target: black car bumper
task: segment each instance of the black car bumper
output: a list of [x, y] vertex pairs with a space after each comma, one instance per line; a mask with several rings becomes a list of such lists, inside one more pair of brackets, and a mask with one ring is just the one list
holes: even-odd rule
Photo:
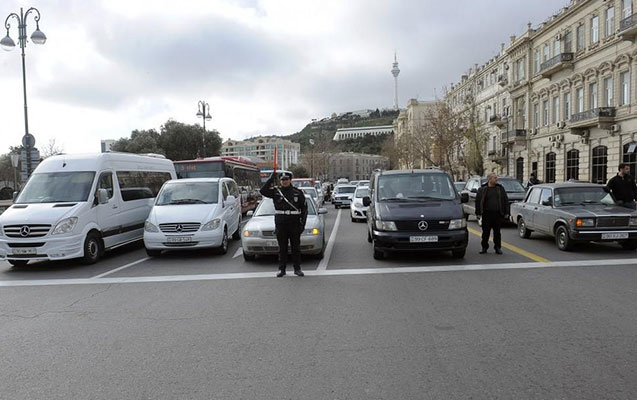
[[[577, 231], [572, 231], [568, 234], [572, 240], [579, 241], [589, 241], [602, 242], [606, 241], [610, 242], [626, 240], [637, 240], [637, 230], [626, 229], [628, 230], [613, 230], [587, 231], [583, 230]], [[617, 236], [621, 234], [621, 238]]]
[[[422, 233], [424, 232], [387, 232], [374, 230], [372, 235], [374, 240], [376, 249], [386, 251], [434, 251], [457, 250], [466, 248], [468, 244], [468, 232], [465, 228], [461, 230], [456, 230]], [[410, 238], [419, 236], [437, 236], [438, 240], [435, 242], [425, 242], [413, 243]]]

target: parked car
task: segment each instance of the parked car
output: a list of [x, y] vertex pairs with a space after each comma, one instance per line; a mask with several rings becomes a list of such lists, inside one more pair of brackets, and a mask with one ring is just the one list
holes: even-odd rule
[[102, 153], [79, 155], [62, 155], [49, 157], [40, 163], [15, 201], [0, 217], [0, 257], [15, 266], [24, 266], [31, 260], [58, 260], [78, 258], [85, 264], [96, 263], [106, 250], [142, 239], [145, 221], [149, 215], [154, 199], [164, 182], [177, 177], [171, 161], [162, 156], [147, 156], [119, 153]]
[[321, 196], [320, 196], [315, 188], [305, 187], [304, 187], [299, 188], [307, 195], [308, 195], [317, 203], [318, 207], [322, 207], [323, 200]]
[[[278, 254], [279, 250], [275, 232], [275, 223], [274, 219], [275, 211], [272, 199], [265, 198], [254, 212], [248, 212], [248, 216], [253, 217], [246, 223], [241, 236], [244, 260], [249, 261], [254, 261], [257, 255], [271, 255]], [[326, 208], [318, 208], [312, 197], [306, 196], [308, 210], [308, 214], [304, 230], [301, 236], [301, 253], [305, 255], [313, 255], [322, 260], [325, 250], [325, 225], [323, 215], [327, 213]]]
[[338, 185], [335, 189], [333, 195], [333, 200], [332, 202], [337, 209], [341, 207], [341, 206], [345, 206], [349, 207], [351, 203], [354, 193], [356, 189], [356, 186], [350, 185]]
[[240, 240], [241, 210], [240, 193], [234, 180], [227, 178], [191, 178], [169, 181], [163, 186], [145, 224], [144, 235], [144, 244], [148, 255], [152, 257], [158, 257], [163, 250], [174, 250], [210, 248], [215, 248], [222, 254], [227, 253], [229, 236], [236, 240]]
[[519, 236], [523, 238], [529, 238], [534, 231], [554, 236], [558, 249], [565, 251], [571, 250], [577, 242], [618, 242], [624, 249], [631, 250], [637, 249], [637, 211], [615, 205], [614, 199], [604, 186], [590, 183], [562, 183], [558, 184], [539, 184], [532, 187], [523, 202], [513, 204], [511, 208], [512, 217], [517, 224]]
[[351, 181], [350, 180], [349, 185], [355, 186], [358, 186], [359, 181], [357, 180], [353, 181]]
[[349, 182], [350, 181], [346, 178], [339, 178], [337, 181], [337, 185], [344, 184], [348, 184]]
[[453, 183], [457, 191], [460, 192], [464, 189], [467, 183], [468, 182], [461, 181], [457, 181]]
[[437, 169], [427, 169], [423, 170], [394, 170], [375, 173], [371, 181], [369, 197], [363, 198], [363, 204], [369, 207], [367, 214], [368, 241], [372, 243], [374, 259], [383, 259], [391, 252], [435, 251], [449, 250], [455, 258], [463, 258], [468, 244], [468, 233], [466, 220], [463, 216], [462, 204], [468, 200], [468, 194], [457, 194], [449, 175]]
[[363, 198], [369, 196], [369, 186], [358, 186], [355, 191], [350, 207], [350, 214], [352, 222], [356, 222], [360, 220], [367, 220], [367, 211], [368, 207], [364, 206], [363, 202]]
[[[482, 185], [486, 185], [486, 178], [475, 177], [468, 180], [462, 192], [467, 193], [469, 197], [469, 201], [463, 205], [464, 215], [467, 220], [471, 215], [475, 216], [475, 201], [478, 190]], [[512, 177], [505, 177], [498, 177], [498, 183], [502, 185], [507, 194], [509, 201], [509, 205], [523, 200], [525, 196], [526, 191], [519, 181]]]
[[309, 188], [315, 187], [315, 180], [311, 178], [293, 178], [292, 181], [292, 185], [295, 187], [299, 188], [306, 187], [311, 187]]
[[358, 186], [367, 186], [368, 188], [370, 181], [368, 180], [362, 180], [358, 181], [357, 187]]

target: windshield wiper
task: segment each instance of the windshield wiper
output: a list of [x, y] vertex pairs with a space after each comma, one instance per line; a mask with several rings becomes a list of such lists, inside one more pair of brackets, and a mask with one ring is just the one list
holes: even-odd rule
[[428, 196], [409, 196], [411, 197], [407, 197], [407, 199], [411, 199], [426, 200], [442, 200], [442, 199], [438, 197]]
[[379, 201], [408, 201], [408, 199], [407, 198], [403, 198], [393, 197], [391, 198], [383, 198]]
[[180, 200], [175, 200], [170, 202], [169, 204], [207, 204], [206, 202], [198, 199], [178, 199]]

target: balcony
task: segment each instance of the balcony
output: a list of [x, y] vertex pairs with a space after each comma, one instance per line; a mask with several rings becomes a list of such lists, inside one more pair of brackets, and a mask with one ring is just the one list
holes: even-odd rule
[[506, 119], [504, 119], [499, 115], [491, 115], [489, 119], [489, 123], [493, 125], [498, 127], [502, 127], [506, 125], [507, 123]]
[[632, 15], [620, 21], [619, 35], [623, 40], [627, 40], [634, 41], [637, 36], [637, 14], [632, 14]]
[[596, 128], [609, 129], [614, 122], [615, 118], [616, 110], [614, 107], [601, 107], [578, 113], [571, 116], [569, 123], [569, 128], [571, 129], [571, 133], [580, 134], [577, 132], [589, 128]]
[[500, 164], [501, 164], [505, 163], [507, 159], [506, 152], [506, 151], [502, 150], [504, 151], [489, 150], [488, 153], [488, 160], [495, 163]]
[[527, 135], [527, 130], [523, 129], [513, 129], [515, 130], [508, 131], [502, 134], [501, 143], [522, 143], [526, 141]]
[[508, 79], [506, 75], [499, 75], [498, 78], [498, 84], [503, 87], [507, 86], [508, 84]]
[[539, 74], [544, 78], [549, 78], [555, 73], [572, 66], [574, 59], [574, 53], [562, 53], [557, 55], [541, 64]]

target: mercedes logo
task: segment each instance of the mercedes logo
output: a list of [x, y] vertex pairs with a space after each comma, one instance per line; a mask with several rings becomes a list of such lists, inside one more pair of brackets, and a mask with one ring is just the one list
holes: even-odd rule
[[418, 228], [422, 231], [424, 231], [428, 229], [428, 223], [425, 221], [422, 221], [418, 222]]
[[30, 233], [30, 227], [28, 226], [22, 226], [20, 230], [20, 235], [23, 237], [27, 237]]
[[178, 232], [182, 232], [183, 228], [181, 224], [180, 224], [176, 226], [176, 231]]

